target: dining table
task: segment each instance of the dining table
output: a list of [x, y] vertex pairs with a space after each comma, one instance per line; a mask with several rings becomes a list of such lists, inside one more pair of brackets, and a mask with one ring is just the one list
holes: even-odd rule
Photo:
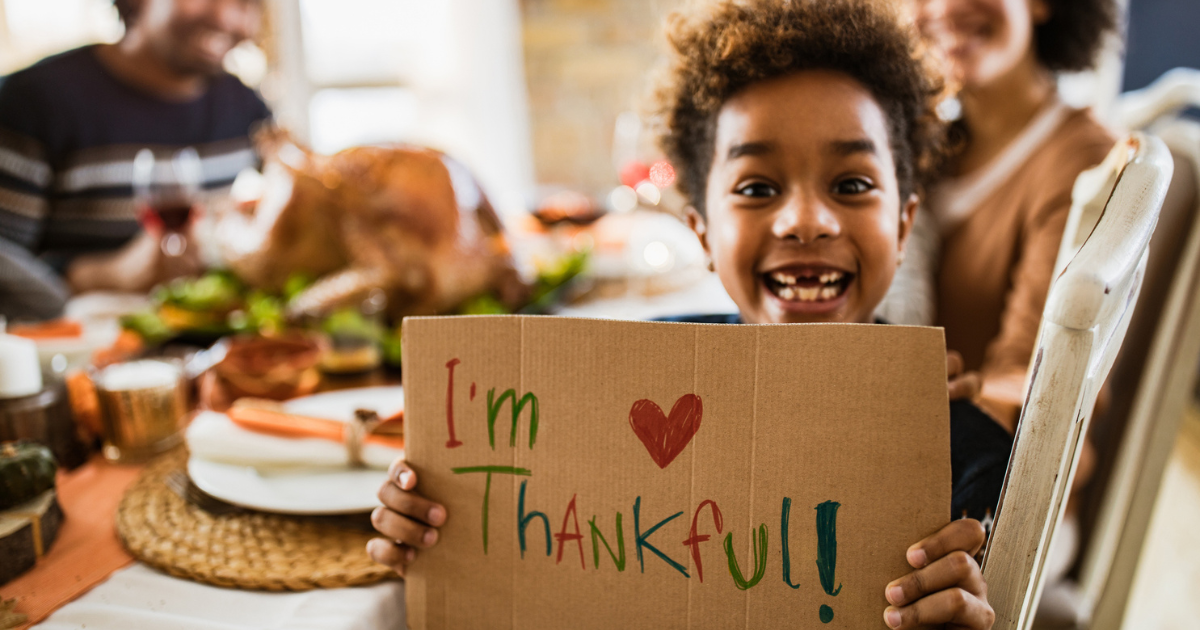
[[[404, 582], [399, 577], [364, 586], [277, 592], [233, 589], [198, 583], [163, 573], [135, 559], [122, 544], [117, 533], [116, 514], [123, 495], [142, 473], [145, 465], [111, 463], [98, 454], [74, 470], [59, 470], [57, 481], [58, 499], [65, 517], [57, 539], [33, 569], [0, 587], [0, 601], [15, 602], [15, 612], [27, 617], [22, 623], [5, 625], [4, 607], [0, 606], [0, 630], [35, 628], [42, 630], [139, 630], [143, 629], [216, 630], [267, 629], [379, 630], [405, 627]], [[634, 290], [559, 307], [556, 314], [564, 316], [637, 320], [689, 313], [729, 313], [737, 310], [713, 273], [674, 290], [651, 295]], [[323, 388], [355, 388], [396, 382], [396, 376], [376, 371], [358, 379], [341, 379], [323, 384]]]

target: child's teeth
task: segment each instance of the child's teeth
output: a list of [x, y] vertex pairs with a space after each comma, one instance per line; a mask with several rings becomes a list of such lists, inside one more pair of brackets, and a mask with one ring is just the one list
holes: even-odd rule
[[826, 287], [821, 289], [821, 300], [827, 300], [832, 299], [836, 297], [838, 292], [838, 287]]
[[782, 298], [786, 300], [794, 300], [796, 296], [796, 290], [791, 287], [785, 286], [779, 290], [779, 293]]
[[809, 288], [800, 288], [798, 291], [800, 300], [805, 301], [815, 301], [820, 293], [820, 289], [815, 287]]
[[819, 279], [822, 284], [830, 284], [841, 280], [843, 274], [837, 271], [833, 271], [821, 275]]
[[775, 272], [772, 276], [775, 281], [780, 284], [787, 285], [793, 285], [796, 283], [796, 279], [794, 276], [780, 272]]

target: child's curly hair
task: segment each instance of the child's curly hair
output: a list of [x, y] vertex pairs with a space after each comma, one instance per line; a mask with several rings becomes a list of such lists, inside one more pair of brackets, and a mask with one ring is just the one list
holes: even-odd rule
[[716, 116], [726, 100], [750, 84], [804, 70], [821, 69], [844, 73], [860, 82], [875, 98], [888, 119], [891, 145], [902, 200], [932, 179], [942, 159], [945, 130], [934, 110], [942, 85], [924, 65], [916, 49], [916, 41], [897, 19], [867, 0], [721, 0], [689, 13], [673, 13], [667, 20], [667, 35], [671, 50], [670, 59], [655, 87], [652, 106], [659, 128], [659, 145], [676, 167], [679, 186], [694, 207], [703, 214], [706, 184], [712, 160]]

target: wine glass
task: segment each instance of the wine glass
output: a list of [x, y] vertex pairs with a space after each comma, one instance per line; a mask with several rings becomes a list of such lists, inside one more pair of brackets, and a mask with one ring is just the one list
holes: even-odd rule
[[188, 147], [177, 152], [171, 161], [159, 163], [151, 149], [142, 149], [136, 154], [133, 165], [133, 186], [139, 219], [148, 231], [161, 233], [160, 248], [167, 260], [163, 262], [167, 268], [185, 268], [182, 259], [189, 247], [187, 231], [193, 219], [201, 210], [199, 196], [202, 180], [202, 168], [199, 156], [194, 148]]

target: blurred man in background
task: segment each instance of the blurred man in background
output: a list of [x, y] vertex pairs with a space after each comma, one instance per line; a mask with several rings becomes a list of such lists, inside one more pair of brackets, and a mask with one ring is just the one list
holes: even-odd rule
[[[144, 291], [162, 279], [162, 256], [155, 224], [140, 222], [133, 191], [133, 159], [140, 149], [151, 148], [157, 160], [168, 161], [182, 148], [193, 147], [201, 158], [201, 185], [208, 194], [220, 194], [241, 170], [258, 162], [250, 141], [251, 130], [271, 113], [255, 92], [222, 69], [226, 52], [257, 33], [261, 20], [261, 0], [114, 0], [126, 31], [118, 43], [86, 46], [50, 57], [8, 77], [0, 88], [0, 313], [12, 316], [48, 316], [60, 308], [68, 292], [96, 290]], [[21, 308], [29, 313], [4, 312]]]

